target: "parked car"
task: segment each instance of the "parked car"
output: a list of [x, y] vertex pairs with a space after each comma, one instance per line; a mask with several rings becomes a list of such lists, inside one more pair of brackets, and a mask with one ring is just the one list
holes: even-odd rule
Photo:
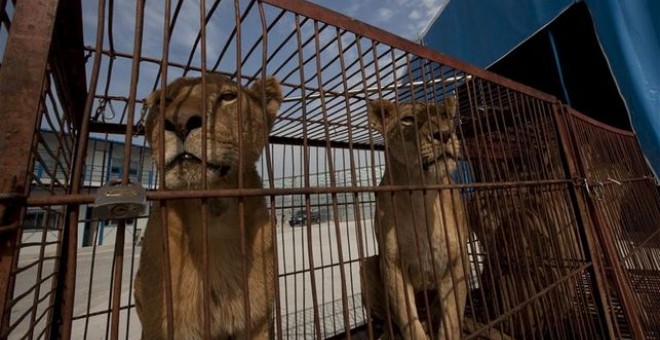
[[[308, 216], [306, 210], [299, 210], [294, 213], [289, 221], [290, 226], [293, 227], [297, 225], [305, 226]], [[310, 211], [309, 216], [311, 223], [320, 223], [320, 211]]]

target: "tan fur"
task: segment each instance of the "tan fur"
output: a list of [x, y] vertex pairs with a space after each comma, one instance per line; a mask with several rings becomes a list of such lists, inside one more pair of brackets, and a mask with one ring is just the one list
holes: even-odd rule
[[[369, 307], [371, 313], [371, 317], [382, 322], [387, 319], [387, 313], [384, 292], [384, 285], [380, 268], [380, 260], [378, 254], [365, 259], [363, 264], [360, 268], [362, 276], [368, 289], [362, 292], [362, 300], [364, 305]], [[415, 298], [419, 314], [424, 316], [427, 309], [432, 313], [433, 329], [437, 329], [440, 321], [439, 310], [439, 301], [437, 292], [433, 289], [425, 292], [417, 292]], [[488, 330], [481, 332], [477, 339], [502, 340], [510, 340], [512, 338], [496, 329], [492, 328]], [[469, 318], [463, 319], [463, 330], [464, 334], [469, 334], [484, 330], [486, 326]], [[387, 332], [381, 338], [382, 340], [389, 339], [396, 339], [400, 338], [400, 331], [395, 328], [393, 337]], [[429, 329], [429, 323], [423, 320], [421, 324], [427, 333]], [[383, 326], [387, 328], [388, 324]], [[429, 308], [427, 308], [427, 301]]]
[[[476, 216], [472, 224], [485, 252], [486, 259], [481, 282], [491, 317], [497, 317], [514, 309], [519, 309], [515, 314], [498, 325], [502, 331], [531, 338], [541, 337], [567, 320], [571, 315], [576, 294], [574, 279], [564, 281], [540, 297], [536, 296], [583, 263], [584, 257], [580, 250], [576, 226], [571, 212], [570, 199], [563, 186], [547, 186], [476, 190], [470, 209]], [[540, 150], [542, 164], [547, 172], [557, 176], [563, 175], [558, 150], [550, 148], [553, 152]]]
[[[166, 189], [199, 189], [204, 187], [202, 180], [202, 128], [192, 126], [191, 117], [202, 115], [202, 102], [207, 101], [207, 179], [209, 189], [237, 188], [239, 152], [243, 155], [244, 188], [262, 188], [262, 183], [254, 164], [258, 159], [282, 99], [279, 83], [273, 77], [257, 81], [251, 89], [241, 88], [224, 76], [210, 73], [207, 78], [207, 97], [202, 99], [201, 78], [179, 78], [164, 89], [166, 99], [164, 116], [169, 122], [164, 127], [160, 125], [160, 92], [156, 91], [147, 101], [151, 108], [146, 121], [146, 137], [152, 148], [154, 158], [157, 163], [161, 147], [159, 134], [164, 132], [165, 174]], [[259, 197], [247, 197], [243, 199], [246, 258], [241, 254], [240, 219], [238, 198], [217, 198], [208, 200], [208, 249], [210, 288], [210, 334], [213, 339], [244, 339], [248, 338], [268, 339], [273, 297], [273, 264], [272, 231], [264, 199]], [[151, 211], [144, 237], [139, 269], [136, 275], [135, 288], [136, 307], [143, 327], [143, 339], [162, 339], [167, 337], [167, 317], [165, 285], [166, 279], [163, 270], [163, 229], [167, 228], [173, 304], [173, 339], [199, 339], [204, 337], [203, 305], [202, 201], [197, 199], [183, 200], [166, 201], [165, 224], [161, 209], [155, 204]], [[250, 325], [245, 325], [245, 314], [243, 268], [244, 260], [246, 264], [249, 299]], [[239, 118], [237, 108], [240, 100], [243, 149], [238, 148]], [[179, 157], [184, 151], [192, 155], [186, 159]], [[264, 113], [262, 102], [267, 105]], [[194, 127], [183, 132], [186, 127]]]
[[[464, 269], [467, 257], [464, 245], [467, 234], [467, 225], [462, 200], [458, 190], [431, 190], [411, 192], [403, 191], [377, 193], [376, 230], [379, 246], [381, 272], [391, 317], [404, 339], [427, 339], [421, 317], [440, 315], [441, 322], [430, 322], [439, 325], [434, 331], [439, 339], [455, 339], [460, 337], [467, 290]], [[444, 104], [396, 104], [381, 100], [368, 103], [368, 113], [373, 126], [385, 137], [387, 153], [386, 169], [380, 186], [399, 185], [417, 185], [452, 184], [450, 174], [457, 166], [456, 159], [460, 157], [460, 146], [455, 130], [456, 100], [449, 97]], [[415, 296], [424, 291], [435, 291], [438, 295], [438, 304], [422, 315], [418, 314], [422, 306], [416, 303]], [[367, 286], [365, 290], [380, 288]]]

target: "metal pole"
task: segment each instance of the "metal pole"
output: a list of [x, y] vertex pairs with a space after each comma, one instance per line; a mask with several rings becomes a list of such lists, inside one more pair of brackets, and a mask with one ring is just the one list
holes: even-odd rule
[[41, 98], [58, 3], [56, 0], [52, 1], [25, 0], [17, 2], [0, 72], [0, 115], [4, 123], [0, 125], [0, 182], [2, 192], [14, 197], [0, 205], [0, 338], [6, 338], [10, 311], [7, 307], [11, 303], [14, 281], [11, 273], [16, 264], [16, 248], [20, 242], [20, 231], [18, 227], [20, 220], [21, 196], [27, 194], [29, 190], [28, 174], [32, 171], [28, 168], [31, 160], [34, 131], [41, 104]]

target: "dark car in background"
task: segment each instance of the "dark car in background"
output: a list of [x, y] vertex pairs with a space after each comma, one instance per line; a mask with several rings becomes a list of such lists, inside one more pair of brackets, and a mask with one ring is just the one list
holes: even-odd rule
[[[304, 210], [299, 210], [294, 213], [289, 221], [289, 226], [293, 227], [297, 225], [305, 226], [308, 216], [307, 212]], [[309, 216], [311, 223], [320, 223], [321, 219], [320, 211], [310, 211]]]

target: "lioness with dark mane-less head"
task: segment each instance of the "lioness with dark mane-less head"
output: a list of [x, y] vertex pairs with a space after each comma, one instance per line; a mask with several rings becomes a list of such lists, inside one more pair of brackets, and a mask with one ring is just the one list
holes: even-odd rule
[[[428, 337], [424, 328], [432, 328], [438, 339], [456, 339], [461, 337], [463, 314], [466, 301], [467, 288], [464, 270], [467, 255], [464, 244], [467, 236], [467, 223], [462, 199], [458, 190], [435, 189], [429, 190], [382, 192], [377, 193], [375, 227], [379, 249], [380, 261], [367, 261], [363, 271], [367, 291], [376, 316], [384, 317], [387, 311], [384, 306], [388, 302], [390, 314], [399, 333], [406, 339], [424, 339]], [[397, 104], [383, 100], [368, 102], [368, 113], [373, 127], [380, 132], [386, 141], [386, 166], [380, 186], [417, 186], [448, 185], [453, 183], [451, 175], [457, 168], [457, 161], [461, 156], [460, 142], [455, 132], [456, 101], [455, 97], [448, 97], [444, 103], [417, 103]], [[426, 292], [429, 299], [429, 306], [417, 305], [416, 295]], [[433, 320], [424, 323], [429, 314]], [[418, 314], [426, 308], [427, 313]], [[386, 293], [380, 296], [381, 289]]]
[[[266, 139], [282, 100], [280, 85], [273, 77], [255, 81], [251, 88], [243, 88], [220, 74], [207, 74], [206, 97], [202, 97], [202, 78], [179, 78], [164, 88], [165, 98], [164, 125], [160, 123], [160, 91], [155, 92], [146, 100], [150, 109], [146, 122], [145, 136], [151, 147], [154, 159], [158, 163], [160, 151], [164, 151], [164, 177], [166, 190], [204, 189], [203, 174], [205, 170], [209, 189], [238, 188], [239, 153], [242, 158], [243, 188], [262, 188], [262, 182], [254, 165], [266, 143]], [[243, 216], [239, 216], [239, 198], [214, 198], [208, 200], [208, 262], [211, 293], [207, 301], [210, 305], [210, 334], [213, 339], [269, 338], [273, 293], [273, 261], [272, 232], [265, 202], [262, 197], [243, 197]], [[166, 222], [158, 205], [152, 208], [145, 234], [135, 285], [136, 308], [143, 327], [143, 339], [161, 339], [167, 337], [166, 278], [163, 271], [163, 228], [167, 228], [173, 304], [173, 339], [199, 339], [204, 337], [202, 203], [200, 199], [178, 199], [167, 201]], [[246, 260], [241, 254], [240, 222], [242, 218], [245, 230]], [[202, 141], [206, 141], [207, 168], [203, 168]], [[203, 114], [207, 120], [206, 137], [202, 133]], [[245, 306], [244, 289], [249, 291], [249, 306]], [[243, 262], [246, 261], [247, 283], [243, 279]], [[239, 125], [242, 130], [242, 149], [239, 149]], [[202, 112], [202, 102], [206, 102], [206, 111]], [[245, 324], [248, 309], [250, 324]], [[164, 144], [159, 143], [164, 132]]]

